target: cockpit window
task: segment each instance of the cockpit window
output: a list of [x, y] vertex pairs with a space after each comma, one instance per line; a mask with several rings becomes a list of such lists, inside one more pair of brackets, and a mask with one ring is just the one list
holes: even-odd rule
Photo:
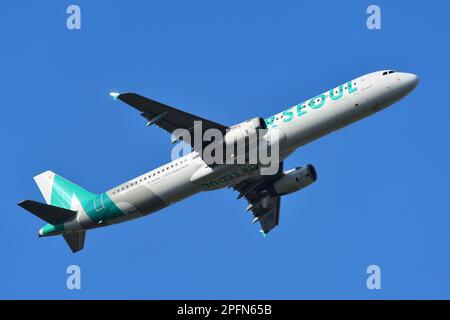
[[389, 71], [389, 74], [395, 73], [395, 71], [391, 71], [393, 70]]
[[392, 74], [396, 72], [392, 70], [388, 71], [383, 72], [382, 76], [383, 75], [384, 76], [388, 74]]
[[384, 71], [382, 75], [384, 76], [388, 74], [387, 70], [385, 73]]

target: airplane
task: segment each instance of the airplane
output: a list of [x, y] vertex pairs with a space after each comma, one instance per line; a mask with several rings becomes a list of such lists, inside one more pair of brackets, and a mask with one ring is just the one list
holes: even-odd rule
[[51, 171], [44, 172], [34, 177], [46, 204], [28, 199], [17, 204], [48, 223], [38, 231], [39, 237], [62, 235], [74, 254], [84, 248], [86, 230], [111, 225], [148, 215], [171, 205], [176, 202], [203, 191], [215, 190], [228, 187], [239, 192], [237, 199], [244, 198], [249, 202], [246, 211], [251, 211], [253, 215], [253, 223], [260, 222], [263, 237], [279, 224], [281, 196], [301, 190], [318, 180], [314, 166], [310, 164], [283, 171], [283, 161], [298, 148], [332, 132], [387, 108], [413, 91], [419, 83], [419, 78], [415, 74], [386, 70], [382, 70], [361, 76], [269, 117], [265, 118], [258, 117], [230, 127], [191, 114], [133, 93], [110, 93], [114, 100], [119, 100], [137, 109], [147, 121], [147, 125], [156, 125], [170, 133], [180, 128], [192, 132], [195, 123], [201, 120], [202, 130], [216, 129], [225, 134], [236, 134], [245, 136], [250, 130], [265, 129], [270, 132], [276, 129], [279, 134], [279, 166], [277, 172], [271, 175], [261, 175], [262, 168], [257, 164], [207, 164], [202, 157], [201, 150], [195, 149], [192, 142], [193, 151], [157, 168], [102, 193], [92, 193]]

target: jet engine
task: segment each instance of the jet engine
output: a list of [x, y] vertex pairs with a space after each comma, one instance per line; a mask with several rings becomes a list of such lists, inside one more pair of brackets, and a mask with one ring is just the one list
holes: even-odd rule
[[[213, 163], [216, 159], [217, 146], [222, 147], [221, 153], [223, 158], [223, 163], [232, 164], [232, 163], [241, 164], [258, 164], [267, 165], [267, 159], [278, 162], [280, 161], [280, 151], [286, 143], [287, 139], [285, 132], [277, 128], [269, 130], [263, 118], [260, 117], [251, 119], [228, 128], [226, 133], [223, 138], [214, 142], [210, 145], [205, 147], [206, 155], [211, 155], [213, 161], [207, 163]], [[206, 159], [205, 153], [202, 153]]]
[[273, 185], [275, 193], [278, 195], [284, 195], [292, 193], [297, 191], [308, 186], [317, 180], [317, 174], [315, 169], [313, 165], [309, 164], [304, 167], [299, 167], [284, 172], [282, 176], [275, 181]]
[[233, 159], [233, 162], [240, 159], [245, 162], [239, 164], [246, 163], [249, 157], [250, 151], [255, 156], [255, 160], [257, 160], [257, 149], [259, 145], [259, 142], [265, 132], [261, 132], [260, 130], [268, 129], [263, 118], [254, 118], [231, 127], [224, 136], [224, 155], [226, 159]]
[[263, 129], [267, 129], [266, 123], [263, 118], [254, 118], [244, 122], [231, 127], [224, 137], [226, 145], [232, 145], [237, 142], [237, 143], [244, 142], [246, 138], [254, 139], [258, 139], [258, 130]]

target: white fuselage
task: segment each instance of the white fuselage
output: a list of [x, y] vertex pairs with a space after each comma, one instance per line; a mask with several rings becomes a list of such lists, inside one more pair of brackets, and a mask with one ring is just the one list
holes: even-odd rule
[[[362, 76], [270, 117], [265, 119], [268, 129], [277, 128], [285, 138], [284, 143], [280, 145], [280, 162], [297, 148], [363, 118], [388, 107], [402, 98], [414, 89], [418, 82], [418, 77], [412, 74], [388, 71], [380, 71]], [[116, 218], [106, 224], [112, 224], [139, 217], [156, 211], [201, 191], [213, 190], [230, 186], [251, 176], [260, 174], [259, 170], [247, 165], [221, 165], [210, 167], [204, 162], [196, 151], [188, 154], [114, 188], [107, 192], [112, 201], [126, 214], [122, 217]]]

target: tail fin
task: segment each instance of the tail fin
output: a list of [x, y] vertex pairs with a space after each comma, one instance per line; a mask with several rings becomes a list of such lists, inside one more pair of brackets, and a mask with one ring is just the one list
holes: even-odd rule
[[76, 195], [78, 199], [81, 203], [92, 198], [94, 194], [84, 189], [64, 178], [58, 175], [51, 171], [47, 171], [34, 177], [34, 179], [40, 190], [47, 204], [49, 204], [63, 208], [70, 209], [73, 195]]
[[84, 245], [86, 231], [79, 231], [81, 232], [71, 233], [64, 233], [63, 236], [73, 253], [75, 253], [83, 249]]
[[51, 198], [53, 183], [55, 173], [51, 171], [47, 171], [45, 172], [40, 174], [34, 177], [34, 179], [44, 198], [47, 204], [51, 204]]

